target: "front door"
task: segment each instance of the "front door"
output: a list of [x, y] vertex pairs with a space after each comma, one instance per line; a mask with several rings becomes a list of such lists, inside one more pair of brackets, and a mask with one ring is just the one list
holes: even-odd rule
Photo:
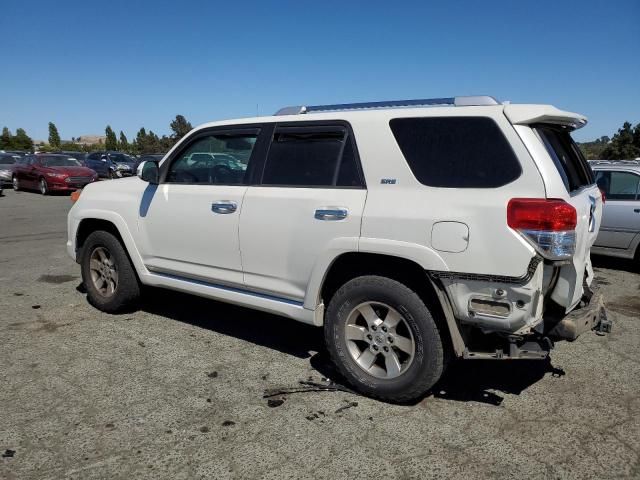
[[249, 188], [245, 196], [240, 222], [240, 238], [246, 288], [277, 297], [302, 303], [315, 262], [334, 249], [357, 250], [357, 246], [366, 196], [366, 191], [357, 159], [355, 144], [346, 124], [316, 124], [306, 122], [302, 125], [276, 126], [269, 149], [260, 184]]
[[595, 245], [608, 248], [627, 249], [636, 235], [640, 232], [640, 203], [637, 199], [640, 177], [634, 173], [622, 171], [606, 171], [602, 170], [596, 172], [596, 181], [605, 194], [606, 200], [604, 207], [601, 227]]
[[141, 253], [146, 267], [152, 272], [216, 284], [241, 285], [243, 276], [238, 234], [239, 220], [248, 183], [250, 162], [259, 133], [259, 129], [232, 130], [228, 129], [198, 132], [161, 165], [161, 183], [157, 186], [149, 185], [141, 201], [139, 222], [141, 238]]

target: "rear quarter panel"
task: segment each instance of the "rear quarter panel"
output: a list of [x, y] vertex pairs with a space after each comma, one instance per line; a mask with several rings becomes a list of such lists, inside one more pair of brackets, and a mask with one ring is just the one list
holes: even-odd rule
[[[375, 250], [380, 243], [395, 242], [391, 249], [399, 256], [405, 256], [403, 244], [412, 250], [422, 252], [420, 263], [425, 269], [512, 276], [518, 277], [524, 274], [531, 259], [535, 253], [533, 248], [515, 232], [508, 227], [506, 221], [506, 207], [509, 200], [515, 197], [544, 197], [545, 191], [540, 174], [519, 137], [503, 114], [501, 106], [493, 107], [481, 107], [422, 109], [405, 113], [388, 112], [385, 121], [363, 121], [352, 122], [369, 191], [363, 219], [360, 251]], [[522, 173], [518, 179], [503, 187], [486, 189], [468, 188], [437, 188], [425, 186], [418, 182], [412, 173], [389, 127], [389, 120], [399, 117], [456, 116], [485, 116], [493, 119], [501, 129], [512, 147], [522, 167]], [[433, 224], [442, 221], [465, 223], [469, 229], [467, 249], [455, 253], [435, 249], [432, 241]], [[394, 179], [396, 183], [385, 183], [382, 179]]]

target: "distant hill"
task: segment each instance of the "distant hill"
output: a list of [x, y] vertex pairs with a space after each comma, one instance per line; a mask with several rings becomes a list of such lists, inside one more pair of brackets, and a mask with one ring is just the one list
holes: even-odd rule
[[82, 135], [79, 137], [77, 137], [76, 142], [82, 145], [92, 145], [97, 144], [104, 143], [106, 138], [104, 135]]

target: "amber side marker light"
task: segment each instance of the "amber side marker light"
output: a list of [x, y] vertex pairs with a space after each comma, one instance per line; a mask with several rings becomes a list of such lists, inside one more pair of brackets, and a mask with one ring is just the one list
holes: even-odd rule
[[80, 197], [82, 190], [76, 190], [72, 192], [70, 196], [71, 202], [73, 203], [77, 202], [77, 201]]

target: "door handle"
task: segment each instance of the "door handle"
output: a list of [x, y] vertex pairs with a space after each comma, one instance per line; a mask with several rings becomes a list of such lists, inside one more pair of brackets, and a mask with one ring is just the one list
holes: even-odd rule
[[315, 219], [329, 221], [334, 221], [341, 220], [345, 219], [348, 215], [348, 211], [346, 208], [338, 207], [324, 207], [316, 210], [314, 215]]
[[237, 209], [237, 204], [232, 201], [223, 200], [225, 201], [218, 201], [213, 203], [211, 208], [214, 213], [223, 214], [227, 214], [234, 213]]

